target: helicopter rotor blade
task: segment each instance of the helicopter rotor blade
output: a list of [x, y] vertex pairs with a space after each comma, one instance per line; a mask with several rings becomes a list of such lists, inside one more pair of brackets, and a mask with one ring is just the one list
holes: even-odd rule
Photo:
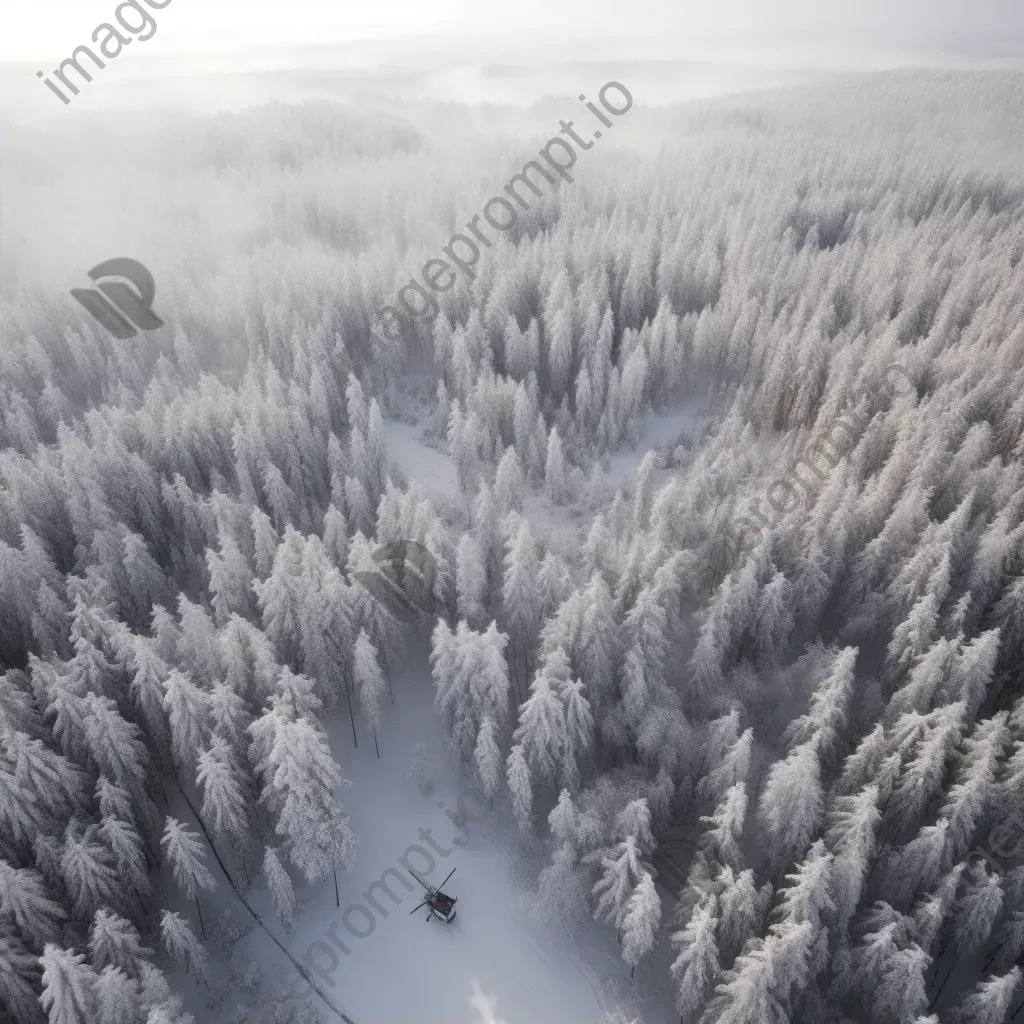
[[429, 887], [411, 869], [409, 869], [410, 873], [421, 885], [424, 889], [429, 891]]
[[410, 912], [410, 915], [415, 913], [424, 906], [426, 905], [426, 901], [424, 901], [416, 907]]
[[442, 882], [438, 887], [440, 890], [455, 872], [456, 868], [453, 868], [449, 874]]

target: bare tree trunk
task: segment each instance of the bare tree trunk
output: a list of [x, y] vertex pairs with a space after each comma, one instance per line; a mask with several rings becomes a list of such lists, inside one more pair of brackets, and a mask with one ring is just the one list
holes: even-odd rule
[[340, 897], [338, 884], [336, 870], [336, 865], [332, 864], [332, 868], [336, 893], [336, 907], [340, 908]]
[[395, 704], [392, 687], [392, 683], [387, 655], [385, 654], [383, 659], [384, 661], [386, 676], [387, 677], [390, 699], [393, 706]]
[[349, 684], [348, 671], [344, 673], [346, 696], [349, 711], [354, 744], [357, 749], [358, 745], [354, 721], [354, 715]]
[[374, 741], [376, 754], [378, 759], [380, 758], [376, 729], [374, 729], [373, 732]]
[[517, 694], [519, 695], [520, 703], [522, 702], [521, 695], [520, 684], [517, 665], [516, 648], [514, 637], [511, 641], [511, 650], [510, 659], [513, 669], [514, 676], [516, 683]]
[[200, 903], [197, 894], [195, 900], [200, 923], [202, 936], [205, 941], [206, 937], [205, 928], [201, 911]]
[[942, 983], [928, 1007], [928, 1011], [930, 1012], [937, 1002], [956, 965], [954, 963], [949, 969]]
[[991, 964], [995, 960], [1004, 944], [1000, 942], [990, 956], [983, 968], [981, 973], [984, 974], [988, 971]]

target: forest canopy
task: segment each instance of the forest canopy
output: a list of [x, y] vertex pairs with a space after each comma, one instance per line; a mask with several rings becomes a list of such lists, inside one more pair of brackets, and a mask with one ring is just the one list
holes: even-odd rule
[[[290, 927], [298, 889], [345, 871], [357, 841], [324, 720], [342, 708], [355, 736], [376, 737], [391, 671], [414, 635], [358, 582], [380, 544], [415, 541], [434, 557], [436, 615], [423, 620], [437, 716], [463, 774], [504, 806], [539, 851], [537, 904], [566, 920], [590, 915], [614, 930], [623, 961], [670, 991], [684, 1024], [996, 1023], [1019, 1006], [1024, 903], [1021, 856], [975, 858], [996, 824], [1024, 816], [1024, 152], [1020, 129], [1024, 79], [1013, 74], [923, 72], [836, 78], [820, 86], [635, 110], [561, 188], [531, 206], [459, 286], [438, 296], [439, 316], [388, 341], [371, 332], [374, 311], [537, 147], [522, 132], [474, 131], [468, 113], [427, 101], [366, 110], [323, 101], [206, 116], [168, 115], [134, 127], [82, 110], [64, 132], [14, 127], [7, 134], [6, 242], [0, 284], [0, 1018], [19, 1024], [181, 1024], [189, 1019], [164, 972], [189, 972], [218, 1012], [228, 1012], [245, 984], [210, 966], [238, 937], [212, 928], [203, 904], [216, 889], [269, 885], [281, 924]], [[103, 332], [68, 295], [91, 265], [118, 252], [133, 254], [154, 273], [162, 329], [120, 341]], [[885, 402], [856, 401], [861, 427], [814, 488], [739, 546], [733, 526], [851, 401], [881, 391], [893, 365], [908, 381]], [[455, 468], [459, 491], [446, 499], [395, 472], [388, 425], [413, 419]], [[604, 484], [611, 457], [641, 443], [651, 419], [699, 398], [703, 411], [667, 445], [640, 453], [622, 483]], [[695, 846], [664, 913], [654, 866], [661, 836], [682, 825]], [[58, 230], [42, 231], [26, 211], [43, 209]]]

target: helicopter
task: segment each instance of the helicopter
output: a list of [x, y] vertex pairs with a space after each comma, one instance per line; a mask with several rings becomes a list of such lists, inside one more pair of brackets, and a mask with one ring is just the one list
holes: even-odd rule
[[[442, 892], [439, 887], [430, 886], [423, 882], [415, 873], [410, 870], [411, 875], [426, 889], [426, 895], [424, 901], [412, 910], [410, 914], [414, 913], [424, 906], [428, 907], [428, 913], [427, 922], [433, 916], [446, 923], [450, 923], [457, 916], [454, 906], [458, 899]], [[443, 886], [457, 869], [453, 869], [439, 885]]]

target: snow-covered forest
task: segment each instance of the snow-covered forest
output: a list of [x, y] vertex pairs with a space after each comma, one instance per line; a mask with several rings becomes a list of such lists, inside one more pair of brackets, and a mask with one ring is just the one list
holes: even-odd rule
[[[375, 312], [539, 147], [561, 117], [582, 117], [576, 97], [544, 99], [500, 129], [502, 111], [435, 102], [270, 105], [210, 116], [166, 114], [135, 125], [80, 109], [66, 128], [7, 131], [0, 329], [0, 1022], [14, 1024], [179, 1024], [247, 1020], [259, 979], [230, 957], [244, 930], [274, 933], [283, 951], [311, 892], [331, 905], [363, 839], [350, 814], [344, 764], [356, 749], [406, 770], [412, 752], [387, 740], [406, 695], [390, 690], [399, 671], [428, 688], [451, 770], [492, 798], [533, 878], [529, 898], [508, 913], [528, 929], [599, 927], [629, 986], [662, 994], [682, 1024], [1001, 1024], [1024, 1003], [1024, 228], [1024, 78], [1014, 73], [896, 72], [654, 109], [642, 103], [478, 261], [475, 279], [437, 297], [442, 314], [391, 342], [370, 330]], [[66, 294], [115, 249], [139, 257], [154, 274], [161, 329], [115, 340]], [[422, 543], [437, 563], [434, 598], [444, 613], [401, 623], [358, 581], [382, 543]], [[274, 1024], [336, 1020], [318, 999], [276, 1004]], [[692, 843], [668, 864], [662, 840], [673, 829]], [[431, 457], [451, 466], [451, 487], [426, 470]], [[345, 1006], [345, 966], [328, 996]], [[264, 893], [273, 913], [249, 912]]]

